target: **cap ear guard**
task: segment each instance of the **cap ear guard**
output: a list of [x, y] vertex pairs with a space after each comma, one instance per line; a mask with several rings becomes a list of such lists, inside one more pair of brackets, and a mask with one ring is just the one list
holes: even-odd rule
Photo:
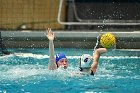
[[79, 69], [79, 71], [83, 71], [83, 68], [81, 66], [81, 56], [80, 58]]
[[79, 67], [79, 71], [83, 71], [83, 68], [81, 67]]
[[81, 72], [83, 69], [84, 68], [89, 68], [91, 66], [92, 62], [92, 57], [88, 54], [83, 54], [80, 58], [79, 68]]

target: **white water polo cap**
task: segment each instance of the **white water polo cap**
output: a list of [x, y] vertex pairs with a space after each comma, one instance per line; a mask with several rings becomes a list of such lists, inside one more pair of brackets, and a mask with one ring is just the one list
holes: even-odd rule
[[92, 56], [91, 58], [90, 54], [83, 54], [80, 58], [80, 62], [79, 67], [83, 69], [83, 68], [87, 68], [91, 67], [92, 61]]

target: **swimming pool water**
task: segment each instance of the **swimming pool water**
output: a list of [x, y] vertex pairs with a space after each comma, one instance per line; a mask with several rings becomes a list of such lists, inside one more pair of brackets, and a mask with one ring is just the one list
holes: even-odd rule
[[53, 71], [48, 70], [47, 66], [48, 62], [48, 49], [26, 49], [22, 48], [24, 49], [8, 49], [13, 52], [15, 53], [7, 56], [1, 56], [0, 59], [0, 93], [126, 93], [139, 93], [140, 89], [140, 50], [110, 50], [105, 54], [102, 55], [99, 61], [97, 72], [94, 77], [87, 74], [86, 75], [82, 75], [72, 74], [72, 72], [77, 72], [78, 70], [78, 64], [80, 55], [87, 53], [92, 54], [92, 50], [88, 49], [84, 49], [62, 48], [55, 49], [57, 53], [60, 52], [64, 52], [68, 57], [69, 65], [68, 70], [64, 71], [60, 69]]

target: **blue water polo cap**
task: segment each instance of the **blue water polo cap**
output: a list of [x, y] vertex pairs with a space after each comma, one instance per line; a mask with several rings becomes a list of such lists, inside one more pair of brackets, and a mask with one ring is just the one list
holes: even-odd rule
[[57, 55], [56, 53], [56, 65], [60, 59], [65, 58], [67, 57], [62, 53], [58, 53]]

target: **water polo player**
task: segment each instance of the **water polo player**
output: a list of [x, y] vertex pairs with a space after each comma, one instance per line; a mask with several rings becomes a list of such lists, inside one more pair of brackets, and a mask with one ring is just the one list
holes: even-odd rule
[[54, 34], [51, 30], [51, 28], [48, 28], [48, 32], [46, 34], [47, 38], [48, 36], [49, 42], [49, 57], [50, 55], [48, 66], [49, 69], [52, 70], [56, 69], [61, 66], [62, 68], [63, 66], [65, 70], [66, 69], [68, 65], [66, 56], [64, 55], [66, 54], [60, 53], [56, 54], [56, 57], [54, 57], [54, 43], [53, 42], [54, 38]]
[[[54, 46], [53, 42], [54, 38], [54, 33], [50, 30], [52, 29], [48, 28], [48, 31], [46, 35], [48, 37], [49, 41], [49, 57], [50, 55], [48, 67], [50, 70], [58, 69], [56, 68], [63, 67], [65, 69], [68, 67], [67, 58], [65, 55], [65, 54], [60, 53], [56, 54], [56, 57], [54, 57]], [[98, 59], [100, 58], [100, 54], [104, 53], [105, 51], [106, 53], [106, 48], [98, 48], [100, 49], [96, 49], [94, 52], [93, 57], [91, 57], [88, 55], [81, 56], [80, 69], [80, 71], [89, 71], [90, 73], [90, 75], [91, 73], [93, 76], [96, 71], [98, 63]], [[88, 62], [88, 64], [86, 63], [84, 64], [83, 62]], [[95, 60], [92, 60], [93, 59]]]
[[91, 74], [92, 75], [93, 75], [97, 72], [96, 71], [98, 64], [99, 59], [101, 54], [106, 52], [107, 51], [106, 48], [98, 48], [100, 49], [96, 49], [93, 54], [93, 57], [88, 54], [84, 54], [80, 57], [80, 61], [79, 66], [80, 71], [85, 72], [87, 72]]

